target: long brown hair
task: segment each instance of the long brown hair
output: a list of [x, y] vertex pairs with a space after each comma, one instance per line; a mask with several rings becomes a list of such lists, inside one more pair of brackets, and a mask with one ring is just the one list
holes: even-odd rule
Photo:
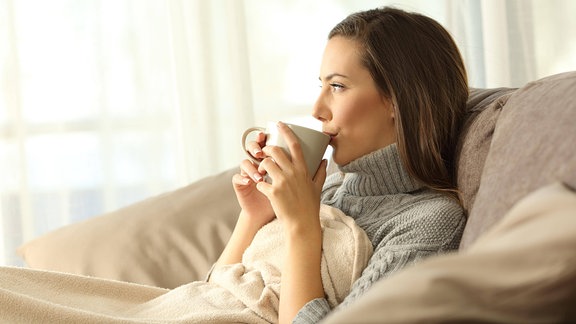
[[382, 95], [390, 99], [394, 105], [398, 147], [400, 156], [409, 173], [428, 187], [458, 197], [455, 178], [455, 150], [460, 128], [464, 117], [468, 92], [467, 75], [459, 50], [449, 33], [436, 21], [420, 14], [406, 12], [395, 8], [385, 7], [352, 14], [335, 26], [329, 34], [329, 39], [335, 36], [340, 36], [356, 41], [361, 51], [362, 63], [370, 72]]

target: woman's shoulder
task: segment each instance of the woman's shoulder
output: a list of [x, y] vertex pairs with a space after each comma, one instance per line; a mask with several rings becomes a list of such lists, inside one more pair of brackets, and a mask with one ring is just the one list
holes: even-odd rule
[[426, 194], [419, 200], [403, 211], [407, 220], [409, 220], [409, 223], [415, 225], [418, 223], [422, 223], [425, 227], [430, 229], [463, 227], [466, 220], [465, 212], [459, 201], [445, 194], [434, 192], [427, 190]]
[[457, 200], [446, 195], [427, 190], [418, 194], [419, 198], [412, 201], [412, 203], [404, 205], [402, 209], [398, 211], [393, 220], [394, 226], [390, 226], [381, 233], [381, 242], [388, 246], [412, 244], [419, 245], [426, 250], [426, 246], [437, 248], [444, 245], [453, 245], [458, 243], [463, 231], [466, 220], [466, 215], [461, 205]]
[[445, 219], [446, 217], [459, 219], [466, 216], [464, 210], [460, 202], [455, 198], [447, 194], [441, 193], [428, 189], [423, 189], [412, 194], [413, 199], [411, 204], [405, 205], [401, 213], [407, 213], [412, 214], [432, 220], [437, 218], [441, 219]]

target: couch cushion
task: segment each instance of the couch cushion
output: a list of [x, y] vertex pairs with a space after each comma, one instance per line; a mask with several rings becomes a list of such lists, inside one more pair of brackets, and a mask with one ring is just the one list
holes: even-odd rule
[[63, 227], [26, 243], [19, 248], [19, 253], [30, 267], [38, 269], [52, 270], [144, 284], [167, 288], [173, 288], [192, 281], [203, 279], [211, 266], [219, 256], [230, 236], [240, 209], [234, 194], [231, 181], [232, 175], [238, 170], [235, 168], [216, 175], [205, 178], [180, 189], [153, 197], [113, 212]]
[[467, 104], [467, 114], [465, 123], [464, 123], [456, 151], [456, 175], [457, 185], [464, 209], [467, 213], [473, 204], [480, 182], [480, 178], [489, 149], [495, 125], [500, 112], [500, 108], [504, 105], [508, 97], [516, 89], [502, 88], [495, 89], [471, 89], [470, 95]]
[[507, 212], [509, 208], [528, 193], [546, 184], [557, 181], [569, 181], [576, 176], [576, 72], [569, 72], [552, 76], [530, 83], [511, 94], [502, 109], [497, 121], [489, 152], [486, 158], [477, 195], [470, 210], [468, 222], [461, 243], [461, 248], [466, 248], [483, 232], [487, 230]]

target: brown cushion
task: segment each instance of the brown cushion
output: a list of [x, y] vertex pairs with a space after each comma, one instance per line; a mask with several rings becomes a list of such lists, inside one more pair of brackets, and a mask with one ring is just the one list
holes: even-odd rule
[[31, 268], [53, 270], [150, 285], [167, 288], [173, 288], [192, 281], [202, 279], [220, 254], [229, 238], [240, 209], [232, 189], [231, 178], [237, 169], [232, 169], [222, 173], [203, 179], [180, 189], [150, 198], [122, 209], [61, 228], [24, 244], [19, 249], [19, 253]]
[[576, 319], [576, 310], [573, 306], [576, 301], [576, 209], [576, 192], [564, 185], [555, 183], [534, 192], [517, 203], [504, 218], [463, 252], [431, 258], [419, 263], [375, 284], [361, 299], [347, 308], [332, 314], [323, 323], [507, 323], [574, 323]]
[[465, 248], [503, 216], [513, 204], [530, 192], [549, 183], [557, 181], [568, 181], [576, 176], [576, 71], [552, 76], [530, 83], [516, 91], [508, 98], [498, 118], [488, 154], [482, 172], [480, 184], [474, 203], [471, 208], [461, 244], [461, 248]]
[[456, 173], [457, 184], [465, 211], [469, 211], [473, 203], [480, 184], [480, 178], [484, 165], [485, 160], [489, 150], [495, 125], [501, 109], [509, 96], [515, 89], [501, 88], [496, 89], [471, 89], [470, 95], [467, 104], [467, 117], [462, 130], [456, 153], [457, 168]]

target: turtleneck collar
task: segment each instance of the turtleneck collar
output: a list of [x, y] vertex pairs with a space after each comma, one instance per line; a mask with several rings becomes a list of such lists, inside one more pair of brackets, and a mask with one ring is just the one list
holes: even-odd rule
[[388, 146], [363, 156], [343, 166], [339, 166], [340, 171], [344, 172], [345, 176], [340, 189], [343, 189], [349, 193], [356, 196], [377, 196], [401, 193], [406, 193], [415, 191], [424, 187], [420, 182], [410, 176], [404, 167], [399, 155], [396, 142]]

